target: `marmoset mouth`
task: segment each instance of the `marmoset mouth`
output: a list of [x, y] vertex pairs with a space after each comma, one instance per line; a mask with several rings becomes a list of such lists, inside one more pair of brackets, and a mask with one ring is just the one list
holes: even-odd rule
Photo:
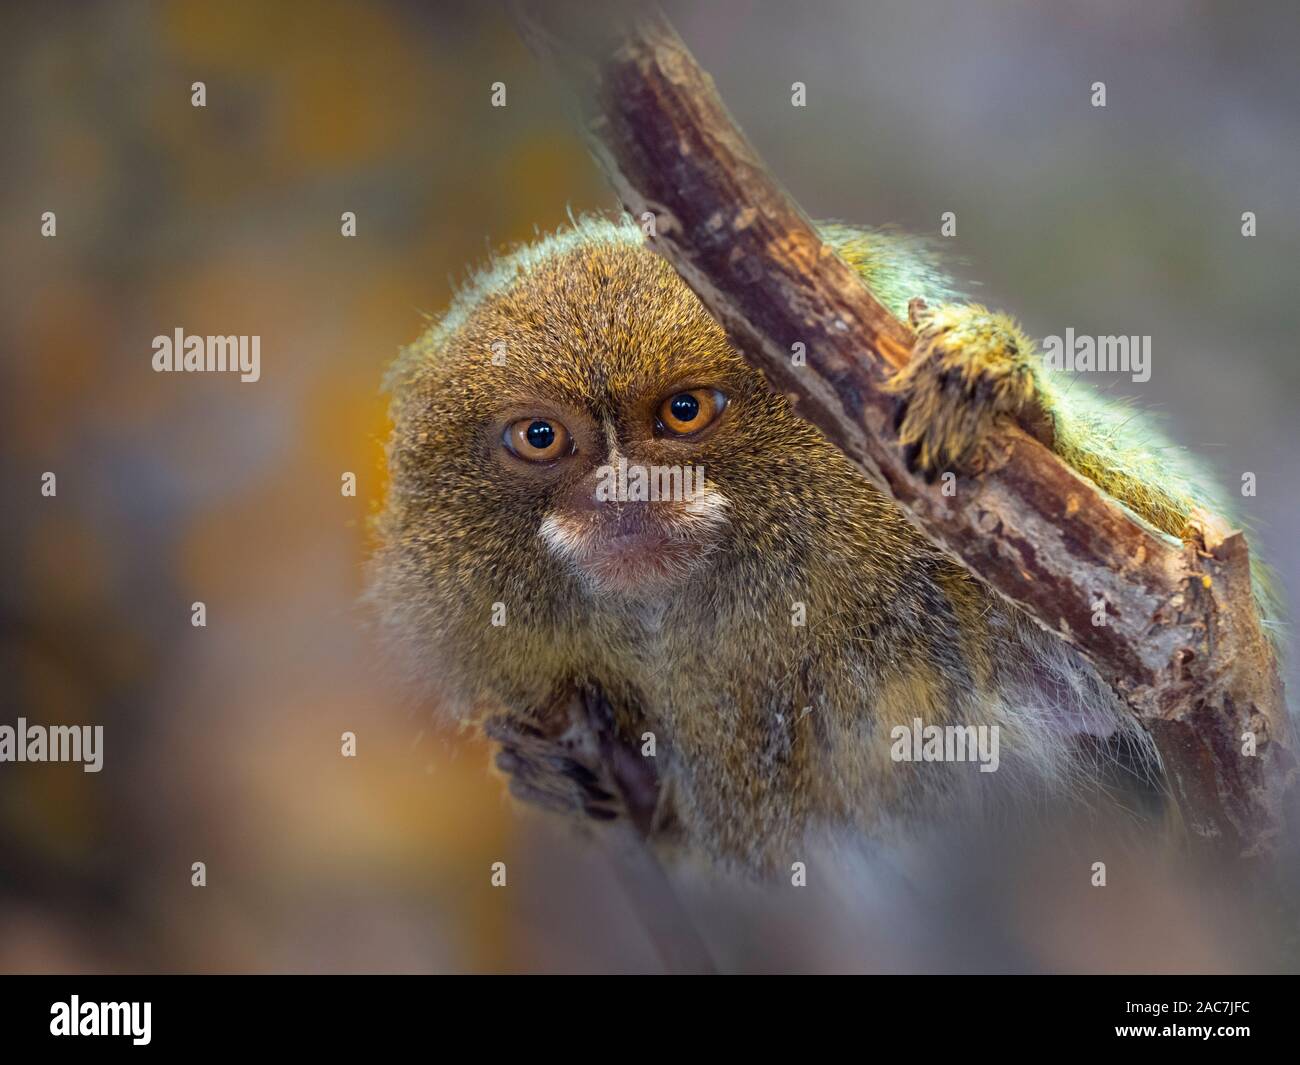
[[660, 593], [684, 581], [697, 567], [707, 549], [688, 541], [671, 539], [661, 534], [650, 532], [619, 534], [607, 539], [595, 539], [584, 556], [573, 561], [579, 572], [600, 590], [625, 594]]
[[725, 498], [715, 491], [711, 500], [700, 498], [687, 503], [604, 503], [579, 515], [555, 510], [544, 519], [539, 532], [554, 554], [570, 565], [595, 591], [637, 596], [662, 594], [683, 582], [697, 569], [716, 543], [718, 530], [724, 522]]

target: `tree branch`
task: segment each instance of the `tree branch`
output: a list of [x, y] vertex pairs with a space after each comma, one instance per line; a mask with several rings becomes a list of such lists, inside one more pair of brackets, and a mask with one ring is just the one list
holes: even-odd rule
[[[670, 262], [724, 327], [739, 350], [882, 491], [890, 495], [924, 534], [1003, 596], [1082, 651], [1152, 733], [1185, 819], [1197, 837], [1215, 850], [1248, 857], [1268, 850], [1281, 829], [1282, 798], [1296, 772], [1278, 667], [1252, 597], [1245, 537], [1207, 516], [1194, 543], [1182, 544], [1147, 525], [1024, 432], [1008, 425], [990, 441], [989, 458], [976, 476], [960, 478], [956, 495], [946, 496], [907, 469], [893, 428], [896, 400], [882, 388], [889, 372], [906, 364], [915, 338], [820, 238], [798, 206], [771, 176], [728, 114], [710, 80], [660, 13], [623, 5], [598, 7], [525, 0], [512, 6], [518, 27], [533, 51], [575, 90], [582, 128], [597, 159], [633, 218], [654, 215], [656, 236], [649, 243]], [[789, 356], [796, 342], [806, 346], [806, 365], [796, 366]], [[1106, 603], [1106, 624], [1092, 624], [1096, 600]], [[1256, 755], [1242, 754], [1245, 733], [1255, 736]]]

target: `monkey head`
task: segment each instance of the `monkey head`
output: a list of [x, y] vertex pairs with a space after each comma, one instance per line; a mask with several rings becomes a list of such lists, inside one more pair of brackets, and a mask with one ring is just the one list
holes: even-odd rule
[[845, 557], [861, 557], [855, 543], [878, 499], [842, 456], [746, 363], [689, 288], [632, 225], [588, 221], [497, 262], [463, 290], [447, 314], [402, 355], [392, 374], [394, 432], [389, 447], [390, 491], [380, 528], [378, 593], [402, 636], [460, 661], [486, 657], [486, 669], [503, 662], [492, 611], [512, 642], [510, 657], [516, 669], [554, 670], [568, 653], [576, 658], [583, 638], [615, 637], [607, 619], [632, 610], [722, 611], [727, 603], [796, 576], [811, 551], [835, 552], [839, 536]]

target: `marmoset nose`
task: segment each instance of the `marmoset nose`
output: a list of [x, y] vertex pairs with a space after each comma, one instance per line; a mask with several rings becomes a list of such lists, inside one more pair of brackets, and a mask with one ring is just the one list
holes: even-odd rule
[[619, 530], [642, 531], [654, 512], [660, 510], [666, 501], [647, 499], [642, 492], [628, 490], [629, 470], [634, 480], [639, 466], [635, 463], [623, 458], [622, 464], [606, 464], [596, 468], [574, 485], [564, 501], [566, 509], [575, 517], [598, 524], [612, 535], [625, 535]]

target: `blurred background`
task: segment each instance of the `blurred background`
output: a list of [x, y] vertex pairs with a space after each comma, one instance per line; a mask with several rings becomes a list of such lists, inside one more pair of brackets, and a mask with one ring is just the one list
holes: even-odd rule
[[[0, 763], [0, 971], [657, 971], [661, 964], [602, 857], [507, 804], [481, 743], [442, 727], [389, 683], [359, 606], [368, 522], [384, 492], [382, 371], [486, 251], [617, 204], [569, 126], [559, 95], [493, 4], [230, 0], [224, 3], [6, 4], [1, 16], [0, 431], [4, 441], [4, 567], [0, 590], [0, 721], [104, 725], [105, 768]], [[1031, 333], [1151, 334], [1152, 379], [1106, 383], [1166, 416], [1173, 435], [1205, 456], [1233, 490], [1253, 471], [1259, 494], [1243, 501], [1255, 549], [1275, 561], [1294, 602], [1300, 589], [1296, 457], [1300, 132], [1300, 7], [1292, 3], [1092, 2], [723, 2], [667, 8], [760, 152], [813, 217], [888, 223], [937, 237], [943, 211], [957, 213], [956, 272], [977, 297], [1020, 316]], [[1295, 917], [1245, 898], [1225, 873], [1142, 855], [1116, 862], [1106, 891], [1089, 888], [1087, 828], [936, 848], [903, 880], [870, 871], [816, 878], [806, 892], [685, 884], [680, 890], [725, 967], [758, 970], [1234, 970], [1296, 968]], [[193, 334], [260, 334], [263, 378], [153, 373], [151, 339], [180, 327]], [[507, 861], [509, 887], [489, 887], [489, 865]], [[358, 758], [339, 757], [342, 731], [357, 733]], [[791, 82], [807, 83], [807, 108], [790, 106]], [[207, 863], [208, 887], [190, 887], [192, 862]], [[357, 237], [340, 236], [341, 212], [357, 213]], [[1105, 81], [1108, 107], [1090, 107], [1092, 82]], [[42, 212], [57, 213], [57, 238], [41, 237]], [[1241, 237], [1242, 212], [1257, 213], [1258, 236]], [[489, 106], [493, 82], [506, 83], [507, 107]], [[57, 497], [40, 496], [43, 472], [57, 473]], [[207, 627], [190, 626], [192, 602], [206, 603]], [[206, 83], [207, 107], [191, 107], [192, 82]], [[357, 474], [357, 497], [339, 494], [346, 471]]]

